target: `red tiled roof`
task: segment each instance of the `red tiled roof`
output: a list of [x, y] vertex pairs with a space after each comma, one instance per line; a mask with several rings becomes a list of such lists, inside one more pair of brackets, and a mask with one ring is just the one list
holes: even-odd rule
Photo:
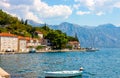
[[13, 34], [7, 33], [0, 33], [0, 36], [9, 37], [16, 37], [18, 36]]
[[24, 38], [27, 40], [31, 40], [33, 38], [27, 37]]
[[38, 31], [36, 31], [36, 33], [40, 34], [44, 34], [42, 32]]
[[18, 36], [18, 39], [22, 40], [26, 40], [26, 38], [21, 36]]
[[32, 40], [39, 40], [37, 38], [33, 38]]
[[67, 43], [72, 44], [79, 44], [79, 42], [77, 41], [70, 41]]

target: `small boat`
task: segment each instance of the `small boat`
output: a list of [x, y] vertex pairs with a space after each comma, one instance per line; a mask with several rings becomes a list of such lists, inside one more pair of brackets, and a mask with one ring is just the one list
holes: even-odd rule
[[36, 53], [36, 49], [35, 48], [31, 48], [33, 49], [30, 49], [29, 53]]
[[49, 72], [45, 72], [45, 78], [65, 78], [72, 77], [81, 76], [82, 75], [82, 71], [78, 70], [74, 70], [72, 71], [59, 71]]
[[88, 52], [92, 52], [99, 51], [99, 49], [95, 48], [86, 48], [87, 53]]

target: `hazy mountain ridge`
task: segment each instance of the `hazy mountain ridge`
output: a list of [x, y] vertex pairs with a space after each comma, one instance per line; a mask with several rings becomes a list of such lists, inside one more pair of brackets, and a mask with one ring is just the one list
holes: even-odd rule
[[[100, 25], [96, 27], [85, 27], [75, 24], [64, 22], [58, 25], [48, 25], [49, 27], [53, 29], [57, 29], [61, 30], [66, 33], [68, 34], [66, 35], [75, 36], [75, 33], [77, 33], [77, 35], [81, 44], [82, 47], [100, 47], [104, 48], [102, 47], [111, 48], [115, 48], [120, 47], [120, 27], [116, 27], [116, 26], [112, 24], [108, 24]], [[43, 24], [42, 25], [40, 24], [36, 26], [42, 26]]]

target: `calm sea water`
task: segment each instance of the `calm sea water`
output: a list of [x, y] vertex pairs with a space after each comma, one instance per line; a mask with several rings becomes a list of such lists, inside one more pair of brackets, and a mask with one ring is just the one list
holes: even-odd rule
[[79, 69], [81, 66], [84, 67], [84, 72], [82, 76], [80, 77], [75, 77], [78, 78], [120, 78], [120, 49], [100, 49], [100, 51], [94, 52], [68, 52], [46, 53], [39, 53], [27, 54], [23, 54], [5, 55], [0, 55], [0, 67], [4, 68], [5, 70], [11, 74], [12, 74], [12, 78], [44, 78], [44, 71], [48, 71], [71, 70], [79, 70]]

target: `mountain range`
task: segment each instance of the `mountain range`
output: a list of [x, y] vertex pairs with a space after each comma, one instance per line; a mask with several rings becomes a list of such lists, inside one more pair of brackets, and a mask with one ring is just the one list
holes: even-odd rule
[[[75, 36], [76, 33], [77, 35], [77, 36], [80, 42], [82, 48], [83, 47], [90, 47], [105, 48], [120, 48], [120, 27], [118, 27], [112, 24], [105, 24], [101, 25], [94, 27], [96, 26], [90, 27], [92, 26], [81, 26], [79, 25], [66, 22], [64, 22], [58, 25], [46, 25], [53, 29], [58, 30], [60, 30], [64, 32], [68, 35], [71, 36]], [[29, 19], [29, 24], [31, 24], [33, 26], [42, 26], [45, 24], [42, 24], [36, 23], [30, 20]]]

